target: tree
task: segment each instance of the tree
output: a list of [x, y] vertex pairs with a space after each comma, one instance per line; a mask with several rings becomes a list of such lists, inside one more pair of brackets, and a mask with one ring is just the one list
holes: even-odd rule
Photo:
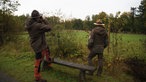
[[83, 23], [81, 19], [75, 19], [72, 21], [73, 23], [72, 29], [73, 28], [77, 30], [82, 30], [83, 28]]
[[98, 14], [96, 15], [92, 15], [92, 21], [95, 22], [98, 18]]
[[101, 12], [101, 14], [100, 12], [97, 18], [98, 19], [104, 19], [108, 16], [107, 15], [105, 12]]
[[106, 27], [105, 25], [106, 28], [108, 24], [108, 15], [104, 12], [102, 12], [96, 15], [92, 15], [92, 21], [93, 23], [97, 21], [97, 19], [101, 19], [104, 24], [105, 22]]
[[130, 12], [126, 12], [122, 13], [120, 17], [122, 21], [123, 25], [122, 30], [124, 32], [128, 32], [132, 31], [133, 27], [132, 26], [131, 16], [132, 17]]
[[138, 16], [139, 18], [140, 23], [141, 31], [146, 34], [146, 0], [142, 0], [140, 5], [139, 6], [138, 10], [139, 14]]
[[16, 26], [17, 28], [16, 22], [17, 22], [13, 17], [12, 15], [14, 11], [15, 12], [17, 10], [17, 6], [21, 5], [17, 2], [19, 1], [11, 0], [1, 0], [0, 3], [1, 4], [0, 7], [0, 15], [1, 13], [0, 18], [1, 18], [0, 25], [0, 31], [1, 29], [0, 34], [0, 44], [2, 44], [6, 41], [10, 40], [12, 35], [14, 35], [11, 33], [17, 33], [12, 31], [16, 30], [15, 29]]
[[55, 26], [55, 25], [60, 23], [60, 18], [56, 16], [50, 16], [52, 17], [47, 17], [48, 21], [49, 21], [50, 25]]
[[72, 29], [72, 22], [70, 20], [66, 20], [64, 23], [65, 29]]
[[84, 19], [84, 24], [83, 28], [84, 30], [88, 30], [93, 28], [93, 23], [90, 17], [91, 16], [86, 16], [85, 21]]
[[1, 6], [0, 4], [1, 8], [1, 9], [3, 13], [4, 14], [11, 14], [16, 11], [17, 11], [17, 6], [21, 5], [17, 2], [19, 1], [11, 0], [1, 0], [0, 2]]

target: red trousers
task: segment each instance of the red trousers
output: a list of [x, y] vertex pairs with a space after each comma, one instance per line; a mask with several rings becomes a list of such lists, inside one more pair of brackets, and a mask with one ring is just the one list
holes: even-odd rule
[[[47, 62], [51, 61], [49, 48], [46, 49], [42, 50], [42, 52], [36, 53], [35, 58], [35, 62], [34, 75], [35, 79], [37, 80], [41, 79], [40, 69], [42, 60], [44, 60], [44, 57]], [[49, 66], [51, 65], [49, 64], [48, 64]]]

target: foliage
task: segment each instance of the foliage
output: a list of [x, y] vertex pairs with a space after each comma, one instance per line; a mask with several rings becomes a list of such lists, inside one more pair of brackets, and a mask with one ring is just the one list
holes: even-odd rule
[[94, 26], [93, 27], [93, 22], [89, 16], [87, 16], [85, 20], [83, 22], [83, 30], [91, 30]]
[[68, 20], [67, 19], [64, 23], [65, 30], [66, 29], [71, 30], [72, 28], [72, 21]]
[[56, 24], [60, 24], [60, 20], [61, 20], [59, 17], [55, 16], [50, 16], [52, 17], [47, 17], [49, 23], [53, 28]]
[[1, 15], [4, 17], [2, 23], [1, 27], [0, 25], [0, 31], [1, 29], [0, 34], [0, 44], [2, 44], [8, 41], [11, 41], [16, 39], [16, 35], [14, 35], [18, 33], [20, 29], [18, 28], [20, 27], [17, 21], [17, 19], [14, 19], [16, 18], [11, 15], [4, 14], [6, 15]]
[[13, 12], [17, 10], [17, 6], [21, 5], [17, 2], [19, 1], [5, 0], [1, 0], [0, 3], [1, 4], [0, 7], [1, 8], [0, 11], [0, 19], [1, 17], [0, 22], [0, 45], [1, 45], [6, 42], [9, 41], [11, 41], [13, 39], [14, 41], [15, 37], [16, 36], [12, 36], [17, 32], [18, 32], [18, 29], [16, 29], [20, 26], [17, 24], [17, 18], [16, 20], [12, 14]]
[[145, 78], [146, 74], [146, 59], [141, 58], [143, 59], [141, 59], [136, 57], [131, 57], [133, 58], [129, 58], [125, 59], [125, 63], [127, 64], [128, 68], [126, 71], [127, 73], [133, 76], [134, 76], [135, 80], [135, 82], [142, 82], [146, 81], [146, 76]]
[[75, 19], [71, 22], [73, 22], [73, 24], [72, 28], [76, 30], [82, 30], [83, 28], [83, 23], [81, 19]]
[[1, 9], [0, 10], [2, 10], [3, 14], [11, 14], [16, 11], [17, 11], [17, 6], [19, 6], [20, 5], [17, 0], [1, 0], [0, 2], [1, 6], [0, 4], [1, 8], [0, 6]]
[[49, 39], [49, 43], [51, 50], [51, 51], [55, 56], [56, 57], [63, 57], [63, 58], [67, 57], [71, 57], [81, 55], [80, 52], [81, 54], [80, 49], [81, 49], [80, 42], [77, 42], [77, 35], [72, 32], [72, 30], [65, 30], [63, 26], [61, 25], [57, 25], [53, 28], [52, 32], [47, 36], [49, 36], [48, 41]]
[[[19, 37], [16, 42], [10, 42], [2, 47], [3, 48], [0, 48], [1, 55], [0, 60], [0, 70], [5, 72], [7, 73], [21, 82], [30, 82], [34, 81], [33, 72], [33, 68], [34, 68], [33, 64], [34, 60], [34, 54], [29, 44], [29, 38], [28, 34], [24, 34], [26, 35], [18, 35]], [[123, 60], [121, 59], [125, 59], [127, 57], [140, 56], [137, 54], [144, 54], [140, 57], [144, 56], [145, 52], [142, 51], [143, 47], [141, 45], [139, 41], [139, 39], [143, 40], [145, 37], [146, 39], [145, 35], [129, 34], [122, 34], [123, 41], [122, 42], [126, 45], [121, 45], [120, 49], [119, 49], [121, 54], [119, 55], [119, 59], [118, 59], [114, 62], [117, 62], [117, 66], [111, 63], [113, 56], [113, 54], [111, 50], [109, 54], [108, 53], [106, 49], [104, 55], [105, 60], [104, 69], [102, 77], [92, 76], [86, 76], [87, 82], [98, 82], [96, 81], [103, 82], [107, 82], [105, 81], [112, 82], [124, 82], [129, 81], [127, 82], [132, 82], [134, 81], [132, 77], [123, 72], [123, 68], [127, 68], [126, 67], [122, 62]], [[70, 68], [59, 65], [52, 64], [53, 69], [41, 72], [43, 77], [44, 78], [51, 82], [76, 82], [78, 81], [78, 77], [79, 71], [75, 69]], [[86, 47], [88, 37], [88, 33], [87, 33], [83, 31], [74, 31], [72, 30], [68, 32], [68, 34], [73, 32], [72, 36], [73, 34], [78, 35], [74, 37], [79, 37], [75, 44], [79, 44], [83, 46], [84, 47]], [[57, 44], [56, 43], [57, 40], [54, 40], [57, 36], [56, 32], [55, 33], [54, 37], [52, 33], [49, 33], [47, 36], [48, 41], [51, 51], [51, 57], [53, 54], [59, 50], [54, 50]], [[87, 58], [89, 52], [88, 51], [86, 48], [83, 48], [83, 52], [84, 52], [82, 57], [76, 58], [68, 57], [68, 60], [73, 61], [77, 61], [79, 58], [81, 61], [77, 63], [79, 63], [86, 64], [87, 60], [81, 60]], [[59, 31], [66, 31], [61, 29], [65, 28], [61, 26], [60, 26], [56, 26], [56, 29], [59, 29], [58, 31], [60, 34], [65, 32], [59, 32]], [[117, 71], [115, 75], [113, 75], [113, 72], [110, 72], [113, 66], [116, 66], [114, 70]], [[77, 49], [82, 51], [82, 47], [78, 47]], [[135, 55], [131, 48], [132, 47], [133, 47], [135, 52]], [[55, 29], [54, 27], [53, 31], [56, 30]], [[113, 39], [111, 36], [111, 41]], [[20, 45], [16, 45], [16, 43], [18, 44]], [[121, 34], [117, 34], [120, 35], [121, 37]], [[54, 42], [54, 44], [51, 43]], [[75, 57], [77, 57], [76, 54]], [[112, 34], [110, 35], [113, 36]], [[50, 37], [51, 35], [51, 39]]]
[[142, 32], [146, 34], [146, 0], [142, 0], [140, 6], [139, 4], [138, 13], [139, 13], [138, 16], [139, 26]]
[[17, 33], [19, 30], [19, 33], [23, 33], [26, 29], [25, 28], [25, 23], [28, 17], [29, 16], [21, 15], [19, 16], [14, 16], [14, 19], [17, 21], [16, 25], [19, 26], [18, 28], [14, 27], [17, 29]]
[[[128, 33], [144, 33], [146, 32], [145, 29], [146, 31], [144, 24], [145, 26], [145, 14], [143, 13], [145, 13], [144, 9], [145, 11], [144, 1], [139, 7], [139, 12], [136, 11], [132, 13], [130, 12], [126, 12], [120, 13], [122, 12], [116, 12], [118, 13], [114, 16], [113, 14], [108, 14], [110, 15], [106, 14], [108, 13], [102, 12], [98, 14], [93, 15], [90, 17], [91, 16], [86, 16], [85, 20], [77, 19], [76, 18], [67, 20], [62, 20], [62, 18], [61, 17], [57, 15], [56, 17], [56, 15], [54, 16], [46, 17], [48, 20], [51, 26], [53, 27], [57, 24], [64, 25], [66, 29], [83, 30], [90, 30], [95, 27], [94, 26], [93, 23], [96, 22], [97, 19], [101, 19], [105, 25], [105, 28], [108, 28], [110, 25], [110, 29], [107, 29], [112, 31], [110, 32], [114, 32], [116, 30], [120, 30], [121, 32]], [[21, 19], [22, 17], [21, 15], [20, 17], [21, 21], [25, 21], [25, 19]]]
[[121, 21], [123, 25], [123, 27], [121, 31], [126, 32], [124, 33], [128, 32], [132, 32], [133, 29], [136, 29], [131, 27], [132, 23], [131, 18], [131, 13], [129, 12], [124, 12], [120, 17]]
[[[117, 70], [114, 69], [119, 69], [119, 71], [123, 69], [119, 68], [120, 64], [121, 66], [121, 60], [120, 62], [121, 56], [123, 54], [122, 51], [123, 42], [122, 44], [123, 39], [122, 41], [122, 36], [118, 34], [121, 30], [122, 24], [119, 24], [120, 21], [121, 23], [121, 19], [118, 18], [120, 14], [120, 12], [118, 12], [112, 21], [109, 22], [112, 24], [112, 33], [113, 31], [112, 35], [109, 36], [113, 39], [111, 39], [108, 47], [109, 48], [111, 49], [107, 52], [112, 53], [111, 62], [112, 67], [111, 68], [109, 72], [112, 72], [109, 74], [116, 75], [117, 74]], [[109, 20], [111, 20], [110, 18]]]

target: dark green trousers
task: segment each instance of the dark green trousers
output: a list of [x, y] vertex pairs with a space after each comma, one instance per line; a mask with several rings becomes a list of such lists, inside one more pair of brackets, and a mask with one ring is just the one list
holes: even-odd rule
[[99, 53], [91, 51], [88, 56], [88, 64], [91, 66], [93, 66], [92, 59], [96, 56], [98, 56], [98, 61], [97, 64], [98, 62], [97, 71], [97, 75], [101, 75], [103, 68], [103, 53]]

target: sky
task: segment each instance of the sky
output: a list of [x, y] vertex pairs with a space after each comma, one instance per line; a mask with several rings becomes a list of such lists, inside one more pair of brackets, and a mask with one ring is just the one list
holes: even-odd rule
[[109, 14], [111, 13], [115, 15], [116, 13], [116, 12], [120, 11], [121, 13], [124, 12], [130, 12], [131, 7], [138, 7], [140, 4], [141, 0], [19, 0], [20, 6], [18, 6], [18, 11], [17, 11], [13, 14], [18, 15], [23, 15], [29, 14], [29, 16], [34, 9], [39, 11], [39, 12], [45, 16], [51, 16], [53, 15], [62, 17], [67, 19], [72, 18], [76, 18], [85, 19], [86, 16], [91, 16], [97, 14], [98, 14], [103, 11], [103, 12], [107, 12], [105, 13]]

